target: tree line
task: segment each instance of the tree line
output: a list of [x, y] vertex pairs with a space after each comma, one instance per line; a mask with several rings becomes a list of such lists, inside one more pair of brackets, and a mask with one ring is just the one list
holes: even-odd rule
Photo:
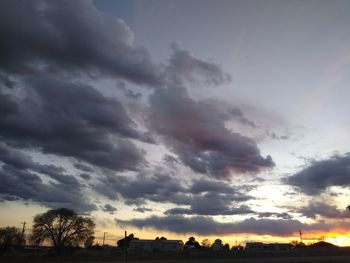
[[[92, 247], [95, 239], [94, 233], [95, 225], [91, 217], [79, 215], [75, 212], [66, 208], [60, 208], [58, 209], [53, 209], [41, 214], [36, 215], [33, 220], [33, 229], [31, 235], [27, 238], [31, 243], [38, 246], [45, 241], [51, 243], [56, 252], [60, 252], [64, 247], [74, 247], [83, 246], [86, 248]], [[12, 247], [18, 247], [26, 244], [24, 229], [22, 231], [18, 228], [9, 226], [0, 228], [0, 255], [7, 251]], [[212, 244], [209, 239], [204, 239], [201, 244], [193, 237], [190, 237], [184, 245], [184, 249], [209, 248], [216, 250], [230, 250], [229, 244], [224, 244], [220, 239], [216, 239]], [[125, 248], [129, 246], [130, 241], [137, 239], [132, 233], [130, 235], [118, 241], [116, 245], [120, 248]], [[295, 241], [291, 242], [294, 247], [305, 246], [302, 242]], [[241, 250], [244, 247], [238, 246], [231, 248]], [[167, 239], [163, 237], [155, 239], [165, 240]], [[350, 211], [350, 206], [348, 208]]]

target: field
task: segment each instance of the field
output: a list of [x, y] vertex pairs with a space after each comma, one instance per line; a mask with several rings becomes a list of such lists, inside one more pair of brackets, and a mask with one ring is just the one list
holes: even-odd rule
[[131, 261], [134, 263], [144, 263], [149, 262], [149, 263], [153, 262], [160, 263], [172, 263], [176, 262], [191, 263], [199, 262], [208, 263], [247, 263], [350, 263], [350, 256], [324, 256], [322, 257], [296, 257], [274, 258], [261, 258], [231, 259], [192, 259], [179, 261], [175, 260], [163, 260], [141, 261]]
[[[194, 263], [198, 262], [207, 263], [350, 263], [350, 256], [324, 256], [322, 257], [299, 257], [267, 258], [257, 258], [235, 259], [195, 259], [173, 260], [153, 259], [155, 260], [128, 260], [129, 263], [173, 263], [177, 262], [188, 263]], [[54, 263], [63, 262], [67, 263], [84, 262], [99, 263], [122, 262], [126, 262], [123, 260], [111, 260], [105, 261], [96, 259], [92, 261], [75, 261], [77, 260], [72, 261], [68, 258], [42, 259], [33, 259], [5, 258], [0, 258], [0, 262], [3, 263]]]

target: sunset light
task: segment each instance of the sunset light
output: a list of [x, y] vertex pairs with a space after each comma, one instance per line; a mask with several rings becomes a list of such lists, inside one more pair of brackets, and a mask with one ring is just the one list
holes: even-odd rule
[[[58, 255], [66, 248], [103, 250], [108, 246], [126, 261], [129, 246], [135, 250], [157, 252], [169, 249], [184, 251], [229, 251], [235, 255], [241, 250], [266, 251], [288, 251], [292, 257], [323, 249], [346, 256], [350, 245], [350, 106], [350, 1], [342, 0], [279, 1], [274, 0], [1, 0], [0, 8], [0, 255], [20, 248], [24, 251], [40, 251], [53, 248]], [[1, 244], [7, 235], [11, 244]]]

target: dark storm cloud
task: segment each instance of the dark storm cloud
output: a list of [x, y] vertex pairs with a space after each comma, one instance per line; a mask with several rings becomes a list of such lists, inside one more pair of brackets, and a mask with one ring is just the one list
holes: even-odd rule
[[140, 219], [120, 220], [116, 220], [117, 225], [128, 225], [140, 228], [151, 228], [163, 231], [167, 231], [177, 233], [194, 233], [202, 235], [216, 235], [235, 234], [242, 233], [264, 235], [268, 235], [289, 236], [295, 234], [301, 229], [305, 230], [324, 231], [330, 230], [334, 227], [330, 224], [326, 224], [322, 222], [313, 224], [304, 224], [297, 220], [269, 219], [257, 219], [251, 218], [235, 223], [224, 223], [218, 222], [209, 217], [199, 216], [189, 217], [171, 215], [164, 217], [152, 216], [152, 217]]
[[310, 166], [305, 168], [296, 174], [286, 178], [283, 181], [289, 185], [297, 187], [300, 191], [306, 194], [311, 195], [319, 194], [324, 191], [329, 187], [334, 186], [340, 186], [344, 187], [350, 185], [350, 154], [348, 153], [342, 156], [335, 156], [330, 158], [330, 159], [318, 161], [313, 161]]
[[[0, 178], [1, 182], [0, 187], [0, 199], [7, 200], [11, 199], [16, 200], [31, 200], [40, 204], [55, 208], [64, 206], [72, 208], [81, 212], [90, 211], [96, 208], [94, 204], [82, 196], [82, 186], [77, 179], [73, 176], [66, 174], [63, 168], [51, 165], [44, 165], [34, 162], [31, 158], [16, 150], [10, 148], [4, 144], [0, 144]], [[38, 176], [38, 173], [54, 180], [46, 183]]]
[[5, 116], [17, 113], [18, 109], [18, 106], [15, 101], [14, 102], [10, 95], [6, 94], [3, 94], [1, 91], [1, 87], [0, 89], [0, 117], [5, 117]]
[[84, 164], [77, 162], [79, 163], [75, 163], [73, 164], [75, 168], [84, 172], [90, 173], [88, 172], [93, 172], [93, 169], [91, 167]]
[[146, 200], [158, 202], [162, 202], [187, 203], [188, 197], [184, 195], [185, 189], [174, 177], [167, 174], [156, 173], [152, 176], [147, 176], [143, 174], [140, 174], [133, 178], [124, 176], [106, 176], [101, 179], [101, 183], [94, 186], [95, 190], [113, 200], [122, 197], [126, 203], [139, 205], [144, 204]]
[[103, 206], [102, 209], [103, 212], [107, 212], [111, 214], [114, 214], [117, 210], [118, 209], [113, 206], [109, 204], [107, 204]]
[[196, 101], [189, 97], [185, 88], [172, 86], [173, 87], [155, 91], [150, 97], [151, 111], [149, 122], [150, 127], [164, 138], [167, 145], [177, 154], [179, 159], [187, 166], [191, 168], [196, 172], [202, 173], [219, 178], [229, 178], [231, 170], [237, 173], [258, 172], [264, 169], [273, 167], [274, 164], [270, 156], [262, 157], [259, 149], [253, 140], [238, 133], [234, 133], [225, 127], [225, 123], [219, 111], [212, 105], [203, 101]]
[[173, 53], [169, 60], [169, 64], [166, 69], [166, 71], [171, 83], [181, 84], [185, 81], [191, 83], [195, 83], [199, 81], [203, 81], [208, 84], [219, 85], [228, 82], [230, 82], [231, 78], [229, 74], [224, 73], [221, 68], [217, 65], [211, 62], [207, 62], [193, 57], [189, 51], [180, 49], [176, 43], [172, 43], [171, 46]]
[[249, 199], [250, 199], [250, 197], [237, 191], [237, 189], [233, 187], [226, 182], [219, 181], [215, 180], [201, 179], [195, 179], [197, 180], [193, 180], [192, 184], [189, 190], [192, 194], [207, 193], [226, 194], [234, 196], [236, 201], [245, 201]]
[[257, 126], [253, 121], [247, 118], [244, 114], [241, 109], [237, 108], [230, 108], [225, 111], [226, 112], [221, 113], [223, 118], [227, 120], [233, 120], [237, 121], [242, 124], [248, 126], [252, 128], [256, 128]]
[[275, 140], [288, 140], [289, 138], [289, 136], [287, 135], [280, 135], [282, 136], [277, 135], [275, 132], [269, 132], [268, 130], [267, 135], [268, 136], [272, 139]]
[[134, 208], [133, 211], [143, 213], [147, 212], [151, 212], [154, 210], [149, 208], [143, 207], [136, 207], [138, 208]]
[[163, 156], [163, 162], [171, 167], [173, 167], [180, 163], [178, 159], [172, 155], [169, 155], [167, 154]]
[[123, 78], [134, 83], [155, 86], [160, 85], [159, 67], [153, 64], [147, 49], [142, 47], [134, 47], [133, 42], [133, 34], [123, 21], [114, 17], [104, 15], [96, 10], [90, 1], [80, 0], [75, 1], [63, 0], [58, 2], [54, 1], [30, 0], [26, 1], [14, 0], [2, 1], [2, 6], [0, 10], [0, 34], [1, 38], [0, 45], [0, 66], [4, 71], [20, 74], [32, 74], [44, 69], [50, 72], [86, 72], [91, 75], [102, 74]]
[[91, 179], [91, 175], [86, 173], [82, 173], [78, 175], [85, 180], [90, 180]]
[[73, 176], [65, 174], [66, 170], [61, 167], [59, 167], [52, 165], [39, 165], [39, 166], [33, 169], [32, 170], [39, 173], [47, 175], [59, 182], [63, 184], [71, 187], [75, 189], [80, 187], [80, 184], [78, 180]]
[[21, 99], [5, 95], [8, 111], [2, 111], [3, 116], [0, 120], [0, 136], [18, 147], [37, 148], [45, 152], [74, 157], [92, 164], [116, 170], [135, 170], [144, 160], [142, 152], [128, 138], [144, 141], [149, 141], [148, 136], [136, 131], [136, 125], [130, 118], [121, 104], [115, 99], [106, 97], [91, 86], [66, 82], [51, 78], [49, 79], [35, 79], [27, 83], [32, 89], [24, 89], [26, 97]]
[[14, 88], [15, 84], [9, 77], [4, 74], [3, 75], [0, 71], [0, 88], [5, 88], [3, 87], [11, 89]]
[[123, 198], [126, 203], [140, 205], [148, 201], [164, 203], [171, 203], [177, 205], [186, 206], [189, 208], [178, 207], [167, 210], [165, 214], [189, 214], [212, 215], [217, 215], [222, 214], [226, 215], [239, 214], [248, 214], [254, 212], [248, 207], [243, 205], [239, 207], [234, 207], [235, 204], [249, 200], [251, 197], [240, 192], [233, 187], [221, 182], [206, 180], [193, 180], [189, 186], [184, 186], [177, 180], [175, 180], [173, 175], [156, 173], [152, 176], [139, 175], [134, 178], [119, 176], [108, 176], [102, 179], [101, 183], [94, 187], [98, 192], [114, 200], [115, 199]]
[[311, 202], [306, 206], [296, 209], [296, 212], [300, 213], [304, 216], [309, 218], [316, 219], [317, 217], [318, 216], [326, 218], [335, 218], [333, 219], [342, 218], [348, 218], [350, 217], [350, 213], [345, 207], [341, 210], [336, 207], [338, 206], [328, 204], [321, 202], [316, 202], [318, 201], [314, 202]]

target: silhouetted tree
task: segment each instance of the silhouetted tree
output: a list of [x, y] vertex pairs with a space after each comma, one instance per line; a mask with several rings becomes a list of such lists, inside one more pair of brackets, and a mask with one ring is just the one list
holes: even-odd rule
[[91, 248], [93, 245], [95, 238], [96, 237], [92, 235], [88, 237], [87, 238], [84, 243], [84, 247], [87, 248]]
[[95, 224], [91, 218], [77, 215], [74, 211], [66, 208], [59, 208], [61, 209], [50, 210], [45, 213], [36, 215], [34, 219], [33, 232], [31, 238], [35, 243], [39, 243], [45, 240], [50, 240], [58, 253], [62, 247], [69, 246], [77, 246], [81, 244], [89, 243], [93, 242], [93, 236]]
[[239, 250], [243, 250], [244, 248], [240, 243], [239, 245], [235, 245], [230, 249], [235, 251]]
[[2, 254], [7, 251], [8, 251], [11, 246], [16, 245], [20, 245], [24, 243], [24, 240], [22, 239], [22, 235], [21, 230], [15, 227], [11, 227], [7, 226], [9, 227], [4, 227], [0, 228], [0, 254]]
[[223, 250], [223, 246], [222, 241], [221, 239], [216, 239], [212, 245], [211, 246], [212, 249], [215, 250]]
[[203, 239], [201, 243], [204, 248], [209, 248], [211, 245], [211, 243], [209, 239], [204, 239], [204, 241]]
[[227, 243], [226, 242], [223, 246], [223, 250], [228, 251], [230, 250], [230, 245]]
[[198, 242], [197, 242], [193, 236], [189, 238], [187, 242], [186, 242], [184, 246], [186, 250], [187, 249], [200, 248], [200, 246]]
[[293, 248], [300, 248], [305, 247], [305, 244], [304, 243], [297, 240], [293, 240], [290, 242]]

